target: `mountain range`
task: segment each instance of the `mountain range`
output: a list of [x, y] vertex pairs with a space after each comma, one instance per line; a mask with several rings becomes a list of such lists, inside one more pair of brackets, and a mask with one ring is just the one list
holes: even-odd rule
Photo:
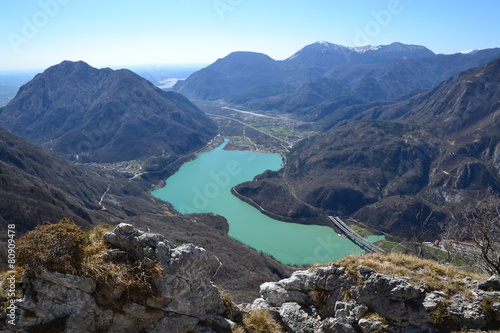
[[[395, 43], [385, 46], [351, 48], [320, 41], [306, 47], [284, 61], [276, 61], [266, 55], [249, 52], [235, 52], [178, 83], [172, 91], [162, 91], [129, 70], [96, 69], [83, 62], [65, 61], [44, 71], [23, 86], [11, 102], [0, 109], [0, 263], [8, 263], [8, 227], [18, 237], [46, 221], [55, 222], [67, 216], [85, 229], [102, 224], [120, 225], [107, 235], [120, 250], [110, 250], [108, 259], [156, 253], [165, 272], [159, 295], [133, 298], [119, 286], [95, 285], [87, 289], [85, 279], [68, 274], [44, 272], [18, 285], [24, 293], [17, 303], [24, 326], [39, 331], [95, 328], [109, 324], [129, 328], [179, 325], [181, 331], [213, 327], [230, 327], [230, 320], [247, 321], [247, 310], [238, 310], [229, 299], [221, 299], [212, 282], [231, 293], [235, 302], [250, 302], [260, 296], [250, 307], [272, 309], [290, 331], [302, 331], [304, 323], [314, 330], [336, 326], [345, 331], [377, 331], [393, 325], [395, 329], [451, 329], [447, 325], [498, 327], [498, 306], [489, 295], [499, 289], [498, 276], [482, 283], [447, 269], [412, 260], [399, 254], [362, 261], [348, 256], [342, 265], [330, 264], [291, 274], [294, 270], [228, 236], [229, 226], [225, 218], [212, 214], [178, 214], [171, 205], [153, 198], [149, 191], [165, 177], [165, 173], [130, 177], [74, 162], [150, 161], [144, 167], [156, 170], [204, 147], [219, 132], [215, 123], [181, 93], [193, 99], [225, 102], [268, 111], [268, 119], [285, 114], [296, 120], [307, 121], [317, 132], [295, 144], [286, 154], [284, 167], [278, 171], [268, 171], [234, 188], [235, 194], [264, 211], [289, 221], [311, 224], [329, 224], [328, 214], [351, 218], [375, 232], [383, 232], [399, 241], [414, 238], [416, 233], [425, 232], [425, 240], [435, 240], [446, 223], [459, 217], [466, 206], [500, 190], [500, 49], [483, 50], [468, 54], [436, 55], [425, 47]], [[433, 276], [412, 286], [407, 279], [390, 275], [394, 265], [397, 270]], [[192, 313], [198, 308], [209, 311], [199, 318]], [[470, 290], [462, 296], [456, 293], [457, 287]], [[201, 301], [215, 295], [210, 304]]]
[[96, 69], [81, 61], [77, 62], [65, 61], [47, 69], [22, 86], [10, 103], [0, 109], [0, 124], [10, 130], [35, 143], [47, 147], [72, 160], [83, 162], [112, 162], [144, 159], [154, 156], [177, 156], [186, 154], [201, 148], [218, 133], [216, 125], [202, 112], [183, 96], [173, 92], [165, 92], [129, 70]]
[[252, 110], [270, 110], [290, 114], [294, 117], [307, 121], [317, 121], [331, 113], [347, 106], [360, 105], [376, 101], [397, 100], [433, 87], [442, 81], [465, 70], [485, 64], [500, 55], [500, 48], [482, 50], [468, 54], [437, 55], [423, 46], [398, 43], [373, 47], [353, 48], [321, 41], [307, 46], [285, 60], [277, 61], [263, 54], [248, 52], [234, 52], [199, 71], [174, 86], [173, 90], [181, 93], [193, 100], [220, 100]]
[[168, 230], [169, 238], [176, 243], [190, 242], [203, 246], [224, 263], [218, 276], [221, 283], [244, 300], [259, 283], [283, 277], [290, 273], [290, 268], [248, 248], [227, 235], [229, 226], [224, 218], [210, 214], [181, 216], [166, 203], [159, 202], [150, 196], [151, 182], [159, 182], [159, 178], [138, 177], [133, 179], [117, 174], [84, 167], [70, 162], [114, 162], [138, 159], [171, 161], [204, 147], [217, 133], [217, 125], [180, 92], [194, 99], [238, 101], [247, 106], [265, 106], [278, 114], [288, 113], [294, 118], [313, 122], [318, 134], [299, 142], [287, 153], [285, 167], [277, 172], [268, 171], [251, 181], [237, 186], [236, 191], [243, 198], [275, 214], [303, 223], [325, 224], [328, 214], [351, 216], [375, 230], [406, 238], [428, 218], [430, 235], [437, 236], [441, 225], [459, 213], [467, 203], [485, 195], [488, 189], [500, 192], [500, 126], [500, 64], [500, 49], [483, 50], [472, 54], [436, 55], [424, 47], [395, 43], [387, 46], [356, 49], [320, 42], [305, 47], [287, 60], [276, 61], [265, 55], [248, 52], [236, 52], [195, 73], [174, 87], [177, 92], [165, 92], [128, 70], [95, 69], [83, 62], [63, 62], [48, 69], [23, 86], [11, 102], [0, 111], [0, 137], [0, 224], [4, 231], [8, 224], [15, 224], [21, 234], [46, 220], [53, 221], [69, 216], [85, 228], [100, 223], [130, 223], [159, 232]]
[[70, 162], [76, 158], [71, 150], [79, 140], [91, 140], [84, 135], [102, 131], [102, 137], [95, 137], [94, 145], [83, 154], [79, 149], [79, 161], [121, 161], [136, 158], [155, 159], [153, 154], [175, 156], [188, 153], [205, 146], [216, 133], [216, 125], [183, 96], [172, 92], [164, 92], [128, 70], [95, 69], [82, 62], [65, 62], [48, 69], [23, 86], [13, 100], [0, 111], [1, 124], [7, 124], [30, 139], [32, 143], [0, 126], [0, 262], [7, 263], [7, 225], [15, 225], [16, 238], [45, 222], [56, 222], [65, 217], [73, 219], [80, 227], [89, 228], [102, 224], [114, 225], [123, 222], [140, 226], [146, 230], [168, 233], [171, 240], [180, 243], [192, 243], [202, 245], [218, 258], [223, 265], [219, 270], [216, 281], [241, 301], [249, 301], [258, 295], [258, 286], [264, 281], [282, 278], [290, 274], [290, 268], [244, 245], [228, 236], [229, 225], [223, 217], [212, 214], [179, 215], [169, 204], [153, 198], [150, 193], [153, 184], [163, 179], [164, 175], [151, 178], [147, 175], [133, 178], [117, 173]]
[[436, 236], [439, 231], [439, 225], [459, 214], [468, 202], [485, 195], [488, 189], [498, 192], [500, 188], [500, 122], [500, 57], [485, 65], [465, 71], [427, 91], [397, 102], [374, 103], [351, 109], [344, 117], [350, 120], [336, 119], [326, 131], [296, 144], [287, 155], [287, 163], [283, 169], [277, 172], [268, 172], [247, 183], [237, 186], [237, 191], [270, 212], [315, 223], [325, 221], [323, 213], [353, 216], [374, 229], [404, 238], [411, 238], [412, 228], [417, 228], [425, 218], [432, 217], [430, 234]]

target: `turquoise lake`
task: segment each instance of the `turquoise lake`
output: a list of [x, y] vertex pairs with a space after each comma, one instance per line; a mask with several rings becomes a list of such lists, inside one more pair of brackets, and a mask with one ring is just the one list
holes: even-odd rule
[[186, 163], [173, 175], [167, 179], [165, 187], [152, 192], [153, 196], [171, 203], [181, 213], [214, 213], [225, 217], [230, 225], [229, 235], [255, 249], [271, 255], [280, 262], [288, 264], [304, 264], [323, 263], [340, 259], [349, 254], [361, 254], [365, 252], [346, 238], [338, 236], [332, 228], [324, 226], [304, 225], [275, 220], [263, 214], [257, 209], [239, 199], [231, 194], [231, 188], [243, 182], [252, 180], [255, 176], [267, 170], [277, 170], [281, 169], [282, 157], [277, 154], [266, 154], [249, 151], [230, 151], [222, 150], [226, 142], [215, 149], [198, 155], [196, 159]]

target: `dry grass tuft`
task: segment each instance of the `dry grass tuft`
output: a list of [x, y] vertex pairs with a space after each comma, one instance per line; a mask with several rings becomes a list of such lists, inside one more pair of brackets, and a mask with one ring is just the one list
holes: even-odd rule
[[31, 231], [27, 233], [18, 240], [17, 245], [17, 265], [24, 267], [28, 276], [34, 276], [38, 273], [44, 271], [56, 271], [69, 274], [79, 274], [81, 271], [81, 265], [84, 255], [84, 248], [88, 245], [85, 233], [70, 219], [63, 218], [58, 224], [47, 223], [37, 226]]
[[234, 322], [236, 318], [238, 313], [238, 310], [236, 306], [233, 301], [232, 296], [228, 291], [223, 290], [219, 287], [218, 287], [220, 294], [222, 300], [225, 308], [224, 317]]
[[163, 268], [157, 263], [151, 266], [145, 265], [143, 260], [129, 260], [125, 262], [115, 262], [106, 260], [105, 253], [111, 249], [104, 239], [104, 234], [112, 229], [112, 226], [100, 225], [88, 231], [83, 231], [70, 219], [62, 219], [59, 223], [55, 224], [48, 223], [38, 226], [34, 230], [27, 233], [18, 240], [18, 264], [24, 268], [30, 277], [44, 271], [57, 271], [63, 273], [83, 276], [91, 278], [102, 286], [110, 286], [114, 288], [122, 288], [129, 294], [154, 295], [153, 278], [162, 276]]
[[273, 319], [269, 311], [265, 310], [251, 310], [249, 315], [245, 315], [243, 318], [243, 326], [239, 326], [234, 329], [233, 328], [233, 332], [238, 333], [280, 333], [284, 331], [280, 324]]
[[[21, 288], [18, 287], [21, 283], [24, 271], [21, 267], [17, 267], [12, 271], [0, 272], [0, 311], [6, 310], [10, 300], [20, 298], [22, 293], [21, 292]], [[14, 281], [15, 288], [13, 291], [11, 288], [11, 281]]]
[[350, 273], [354, 275], [358, 275], [357, 266], [362, 265], [371, 267], [378, 273], [409, 277], [409, 282], [416, 286], [424, 285], [430, 290], [440, 290], [451, 296], [458, 293], [470, 298], [470, 292], [465, 286], [463, 279], [467, 277], [471, 277], [478, 280], [484, 280], [489, 277], [469, 273], [452, 266], [444, 266], [434, 261], [415, 257], [413, 256], [395, 252], [386, 254], [368, 254], [361, 256], [356, 256], [350, 255], [338, 261], [337, 264], [345, 268]]
[[368, 312], [362, 317], [366, 319], [375, 320], [380, 322], [383, 324], [389, 324], [389, 320], [387, 318], [380, 316], [378, 313], [374, 312]]
[[315, 288], [316, 289], [312, 289], [311, 293], [314, 301], [315, 301], [318, 306], [319, 309], [324, 309], [326, 306], [328, 301], [329, 291], [323, 289], [319, 289]]
[[104, 239], [104, 234], [112, 229], [112, 226], [101, 225], [86, 232], [86, 237], [89, 245], [84, 250], [84, 257], [82, 263], [82, 275], [92, 278], [102, 285], [106, 285], [114, 287], [120, 287], [124, 289], [129, 293], [140, 293], [146, 295], [152, 295], [155, 291], [153, 285], [153, 278], [163, 276], [163, 269], [160, 264], [156, 263], [152, 266], [144, 265], [144, 260], [130, 260], [126, 262], [115, 262], [106, 260], [105, 253], [110, 250], [109, 246]]

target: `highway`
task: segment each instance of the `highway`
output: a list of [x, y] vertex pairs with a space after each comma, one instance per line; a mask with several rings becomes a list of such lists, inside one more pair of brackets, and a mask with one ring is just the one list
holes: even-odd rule
[[385, 251], [372, 243], [369, 242], [364, 238], [355, 232], [348, 226], [338, 217], [328, 216], [329, 218], [342, 233], [348, 238], [359, 246], [364, 250], [368, 252], [384, 253]]
[[286, 144], [288, 147], [292, 147], [294, 145], [290, 142], [282, 139], [269, 133], [263, 131], [257, 128], [237, 119], [227, 116], [223, 116], [216, 114], [208, 112], [205, 112], [208, 116], [231, 120], [232, 121], [237, 122], [243, 125], [253, 129], [261, 133], [281, 142]]

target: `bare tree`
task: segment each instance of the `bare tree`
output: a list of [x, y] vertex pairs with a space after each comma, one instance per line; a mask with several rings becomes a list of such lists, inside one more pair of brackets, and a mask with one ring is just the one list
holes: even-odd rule
[[[461, 221], [456, 221], [450, 225], [449, 234], [457, 240], [463, 241], [454, 243], [456, 244], [448, 248], [455, 253], [465, 261], [480, 268], [481, 270], [490, 274], [496, 274], [500, 275], [500, 195], [489, 193], [490, 195], [481, 200], [476, 201], [473, 205], [469, 206], [463, 214]], [[463, 243], [468, 241], [473, 246]]]
[[432, 224], [433, 220], [434, 211], [432, 210], [426, 211], [425, 207], [426, 206], [422, 205], [419, 211], [416, 215], [416, 221], [415, 225], [411, 226], [410, 230], [411, 236], [411, 241], [414, 253], [421, 258], [425, 258], [425, 247], [424, 242], [432, 239], [426, 239], [429, 235], [429, 230]]
[[[454, 238], [456, 234], [456, 230], [457, 226], [456, 222], [451, 221], [453, 222], [440, 225], [440, 243], [438, 240], [438, 243], [443, 251], [442, 251], [445, 255], [446, 253], [446, 257], [443, 261], [446, 263], [451, 263], [453, 260], [456, 254], [451, 244], [446, 241]], [[454, 219], [453, 214], [451, 214], [453, 219]]]
[[475, 258], [480, 266], [486, 271], [491, 274], [500, 274], [500, 197], [496, 195], [488, 198], [477, 203], [470, 211], [466, 213], [464, 218], [465, 222], [464, 231], [465, 235], [473, 241], [480, 251], [473, 251]]

